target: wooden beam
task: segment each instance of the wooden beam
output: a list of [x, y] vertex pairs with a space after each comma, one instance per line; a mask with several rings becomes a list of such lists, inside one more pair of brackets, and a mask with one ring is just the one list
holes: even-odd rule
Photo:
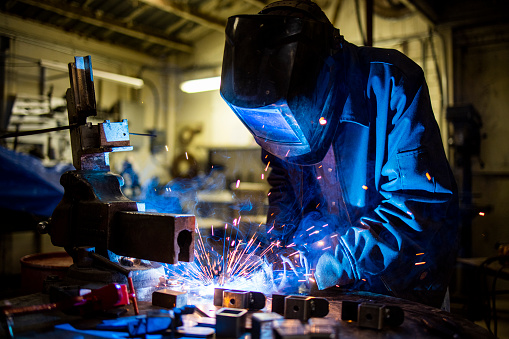
[[36, 7], [53, 12], [71, 19], [75, 19], [94, 26], [104, 28], [138, 39], [163, 46], [186, 53], [192, 53], [192, 46], [179, 42], [174, 41], [164, 38], [132, 29], [120, 24], [115, 23], [109, 18], [106, 20], [99, 19], [85, 11], [83, 9], [67, 6], [62, 3], [57, 3], [53, 1], [46, 1], [42, 2], [33, 0], [17, 0], [20, 2]]
[[212, 18], [206, 16], [202, 14], [198, 14], [192, 13], [188, 10], [181, 7], [177, 5], [172, 2], [165, 0], [137, 0], [141, 2], [157, 8], [168, 13], [170, 13], [203, 26], [223, 33], [225, 28], [226, 22], [216, 20]]

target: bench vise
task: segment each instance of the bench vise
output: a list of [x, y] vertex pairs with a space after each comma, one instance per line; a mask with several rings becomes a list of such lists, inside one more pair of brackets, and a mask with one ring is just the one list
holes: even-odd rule
[[131, 150], [127, 120], [120, 122], [107, 121], [95, 125], [87, 121], [88, 116], [97, 116], [91, 61], [89, 57], [75, 57], [75, 62], [69, 64], [70, 87], [66, 94], [70, 129], [73, 164], [76, 170], [64, 173], [60, 181], [65, 190], [63, 198], [54, 211], [49, 221], [39, 226], [42, 233], [49, 233], [53, 245], [63, 247], [76, 260], [76, 247], [94, 247], [97, 253], [109, 259], [110, 251], [117, 255], [172, 264], [182, 261], [190, 262], [194, 260], [195, 216], [144, 212], [144, 208], [139, 208], [140, 204], [127, 198], [122, 192], [123, 178], [119, 175], [110, 172], [109, 159], [110, 152]]

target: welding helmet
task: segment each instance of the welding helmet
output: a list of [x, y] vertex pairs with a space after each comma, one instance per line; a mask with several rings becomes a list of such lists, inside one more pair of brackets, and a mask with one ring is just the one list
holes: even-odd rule
[[331, 143], [339, 122], [339, 114], [333, 114], [337, 93], [335, 86], [340, 67], [334, 56], [340, 48], [340, 35], [317, 5], [309, 1], [280, 1], [267, 5], [258, 15], [238, 15], [229, 18], [226, 27], [226, 38], [222, 69], [220, 93], [222, 97], [253, 135], [257, 143], [267, 151], [289, 162], [306, 165], [317, 163], [323, 159]]

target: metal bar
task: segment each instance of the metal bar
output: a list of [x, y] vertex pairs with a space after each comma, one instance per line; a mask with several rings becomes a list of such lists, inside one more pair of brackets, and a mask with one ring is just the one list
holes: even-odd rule
[[68, 125], [64, 126], [49, 128], [36, 130], [32, 130], [19, 132], [5, 133], [7, 134], [0, 135], [0, 139], [23, 136], [39, 134], [45, 133], [70, 129], [77, 126], [76, 124], [71, 124], [73, 125]]

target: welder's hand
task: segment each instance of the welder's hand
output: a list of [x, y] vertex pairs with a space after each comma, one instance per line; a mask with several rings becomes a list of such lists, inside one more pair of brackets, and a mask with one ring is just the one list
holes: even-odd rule
[[327, 252], [320, 257], [316, 266], [315, 277], [318, 288], [321, 289], [337, 285], [342, 286], [354, 282], [353, 273], [349, 262], [338, 245], [335, 250], [334, 254]]

